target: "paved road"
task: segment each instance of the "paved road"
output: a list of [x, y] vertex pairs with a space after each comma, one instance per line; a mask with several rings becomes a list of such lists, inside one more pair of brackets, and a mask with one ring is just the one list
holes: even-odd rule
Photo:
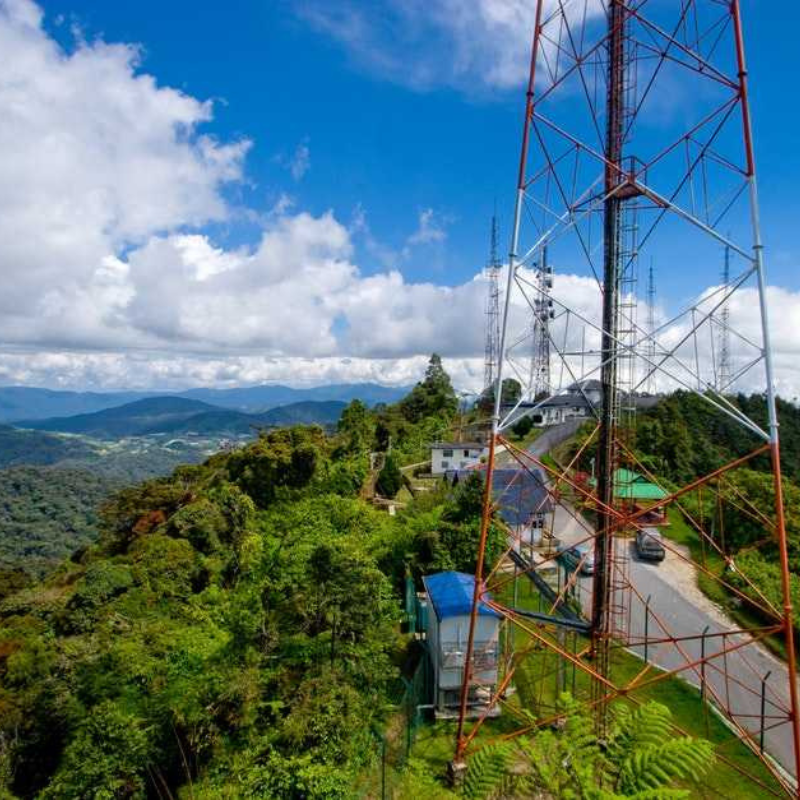
[[[568, 420], [560, 424], [549, 427], [542, 432], [527, 449], [533, 456], [540, 457], [548, 452], [575, 434], [582, 424], [586, 422], [586, 418], [578, 418]], [[507, 467], [517, 463], [508, 453], [502, 452], [498, 456], [498, 461], [500, 465]]]
[[[697, 589], [695, 569], [676, 553], [668, 551], [665, 561], [658, 564], [639, 561], [630, 542], [629, 562], [631, 583], [641, 597], [632, 592], [630, 620], [630, 642], [643, 642], [645, 637], [645, 597], [651, 597], [647, 640], [700, 635], [707, 627], [705, 654], [711, 656], [733, 646], [744, 645], [741, 649], [718, 657], [706, 665], [705, 676], [708, 696], [720, 706], [729, 708], [737, 721], [758, 739], [760, 720], [760, 680], [771, 671], [767, 684], [765, 748], [790, 774], [795, 774], [790, 725], [784, 721], [789, 703], [788, 672], [784, 664], [745, 634], [714, 635], [735, 629], [735, 625]], [[701, 658], [702, 643], [699, 638], [693, 641], [652, 645], [648, 646], [648, 659], [662, 669], [673, 670], [684, 668], [679, 674], [696, 687], [702, 685], [700, 667], [688, 668], [689, 664]], [[587, 533], [565, 508], [559, 507], [555, 511], [554, 534], [565, 543], [573, 543], [586, 538]], [[585, 611], [591, 607], [591, 576], [580, 576], [578, 593]], [[632, 648], [644, 656], [644, 647], [639, 644]]]

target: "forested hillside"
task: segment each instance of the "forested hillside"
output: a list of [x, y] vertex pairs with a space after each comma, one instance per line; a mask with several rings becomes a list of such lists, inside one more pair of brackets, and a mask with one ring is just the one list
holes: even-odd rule
[[83, 470], [25, 467], [0, 470], [0, 597], [5, 596], [13, 585], [17, 585], [22, 577], [19, 573], [40, 577], [77, 549], [96, 540], [97, 534], [98, 507], [106, 501], [111, 492], [121, 487], [122, 482]]
[[[774, 522], [774, 490], [768, 452], [746, 461], [744, 466], [726, 474], [715, 484], [719, 499], [711, 492], [690, 494], [681, 502], [694, 519], [705, 520], [721, 549], [734, 558], [736, 570], [725, 570], [727, 580], [758, 603], [760, 590], [776, 609], [783, 606], [777, 542], [759, 518]], [[678, 392], [662, 400], [655, 409], [641, 416], [636, 425], [636, 445], [643, 462], [669, 483], [678, 485], [693, 477], [709, 473], [722, 465], [752, 452], [763, 442], [696, 395]], [[800, 630], [800, 409], [791, 402], [778, 401], [786, 528], [796, 625]], [[762, 396], [738, 396], [733, 399], [736, 405], [765, 429], [767, 425], [766, 404]], [[753, 588], [743, 576], [755, 582], [758, 589]]]
[[[639, 415], [636, 424], [636, 445], [653, 467], [666, 478], [679, 482], [709, 472], [722, 464], [750, 453], [763, 441], [696, 394], [679, 391], [665, 397], [652, 409]], [[778, 399], [783, 474], [795, 482], [800, 483], [800, 409], [794, 404]], [[729, 399], [744, 413], [768, 432], [768, 424], [765, 399], [759, 395], [739, 395]], [[749, 463], [751, 469], [762, 470], [770, 468], [767, 454], [758, 457]]]
[[481, 492], [479, 483], [465, 482], [452, 496], [433, 492], [395, 518], [375, 510], [357, 497], [367, 473], [368, 452], [390, 437], [400, 458], [417, 450], [425, 431], [447, 425], [456, 398], [437, 359], [407, 402], [372, 414], [357, 400], [347, 409], [333, 438], [314, 426], [272, 431], [242, 449], [214, 456], [202, 465], [181, 467], [170, 477], [123, 489], [100, 512], [100, 542], [67, 560], [42, 583], [15, 593], [0, 603], [0, 779], [12, 796], [51, 798], [104, 797], [352, 797], [352, 782], [371, 752], [372, 731], [385, 723], [385, 710], [400, 677], [408, 640], [400, 634], [401, 591], [405, 574], [450, 568], [473, 570]]
[[17, 465], [48, 465], [69, 459], [78, 459], [90, 457], [95, 453], [94, 448], [83, 440], [59, 436], [37, 431], [18, 430], [7, 425], [0, 425], [0, 469]]

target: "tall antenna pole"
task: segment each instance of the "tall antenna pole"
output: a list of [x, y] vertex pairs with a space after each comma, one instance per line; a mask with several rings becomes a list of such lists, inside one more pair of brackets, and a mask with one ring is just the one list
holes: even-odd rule
[[549, 394], [552, 388], [551, 379], [551, 361], [549, 324], [554, 315], [553, 302], [550, 298], [550, 291], [553, 285], [553, 271], [548, 260], [548, 249], [546, 244], [542, 249], [541, 256], [535, 266], [534, 284], [536, 288], [536, 295], [532, 303], [531, 316], [531, 358], [529, 384], [532, 390], [533, 399]]
[[617, 459], [618, 369], [619, 353], [618, 342], [620, 281], [622, 272], [621, 239], [625, 181], [623, 170], [623, 153], [627, 56], [625, 44], [626, 10], [623, 0], [610, 0], [608, 11], [608, 66], [607, 77], [604, 203], [604, 240], [601, 369], [602, 400], [600, 433], [597, 451], [597, 534], [595, 540], [595, 569], [593, 581], [593, 602], [591, 623], [592, 647], [598, 678], [593, 681], [593, 693], [597, 706], [597, 725], [600, 735], [604, 735], [607, 726], [606, 681], [609, 671], [609, 649], [612, 632], [611, 604], [615, 517], [612, 510], [615, 499], [614, 473]]
[[[729, 305], [727, 299], [721, 310], [720, 319], [719, 352], [719, 365], [717, 377], [717, 391], [723, 393], [730, 390], [731, 376], [730, 341], [730, 312]], [[722, 274], [723, 290], [727, 292], [730, 281], [730, 247], [726, 245], [724, 249], [724, 258]]]
[[648, 336], [646, 354], [647, 362], [645, 366], [648, 376], [646, 390], [649, 395], [655, 395], [657, 390], [656, 377], [656, 372], [651, 366], [655, 364], [656, 354], [656, 344], [654, 336], [656, 327], [655, 318], [656, 290], [653, 261], [651, 258], [648, 275], [647, 300], [647, 332]]
[[488, 292], [486, 314], [486, 330], [485, 353], [484, 391], [489, 390], [495, 380], [497, 367], [500, 357], [500, 297], [499, 278], [502, 267], [502, 263], [499, 257], [499, 234], [496, 214], [492, 215], [490, 246], [490, 255], [486, 270], [486, 275], [488, 282]]

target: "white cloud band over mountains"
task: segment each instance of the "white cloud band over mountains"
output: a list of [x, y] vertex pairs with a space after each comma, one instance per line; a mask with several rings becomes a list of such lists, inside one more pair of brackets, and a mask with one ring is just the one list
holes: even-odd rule
[[[206, 226], [249, 214], [229, 200], [233, 187], [247, 179], [245, 162], [250, 140], [218, 141], [202, 132], [214, 111], [212, 104], [163, 85], [139, 70], [136, 47], [90, 40], [65, 51], [43, 28], [41, 10], [29, 0], [0, 0], [0, 255], [4, 291], [0, 292], [0, 382], [77, 388], [177, 388], [202, 384], [233, 385], [275, 380], [299, 385], [358, 380], [407, 385], [418, 379], [431, 350], [443, 353], [458, 385], [475, 390], [481, 383], [486, 285], [479, 275], [457, 287], [407, 281], [396, 268], [368, 275], [358, 268], [357, 243], [364, 238], [364, 224], [347, 227], [333, 210], [316, 216], [284, 203], [266, 218], [257, 244], [228, 250], [215, 243]], [[792, 396], [800, 392], [800, 325], [800, 294], [773, 287], [771, 295], [780, 390]], [[592, 279], [562, 275], [558, 284], [589, 317], [600, 311], [597, 287]], [[409, 249], [419, 240], [441, 242], [447, 235], [428, 208], [421, 213], [419, 231], [409, 234]], [[499, 15], [497, 25], [513, 23], [516, 4], [484, 1], [479, 8]], [[733, 325], [748, 325], [750, 297], [730, 305]]]

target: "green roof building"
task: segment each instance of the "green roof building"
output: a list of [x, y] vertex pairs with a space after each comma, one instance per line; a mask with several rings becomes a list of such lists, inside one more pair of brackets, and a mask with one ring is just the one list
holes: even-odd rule
[[[615, 498], [632, 501], [657, 501], [665, 499], [668, 495], [666, 491], [655, 484], [646, 480], [644, 476], [631, 470], [621, 468], [614, 471]], [[596, 487], [596, 479], [592, 479], [589, 484]]]

